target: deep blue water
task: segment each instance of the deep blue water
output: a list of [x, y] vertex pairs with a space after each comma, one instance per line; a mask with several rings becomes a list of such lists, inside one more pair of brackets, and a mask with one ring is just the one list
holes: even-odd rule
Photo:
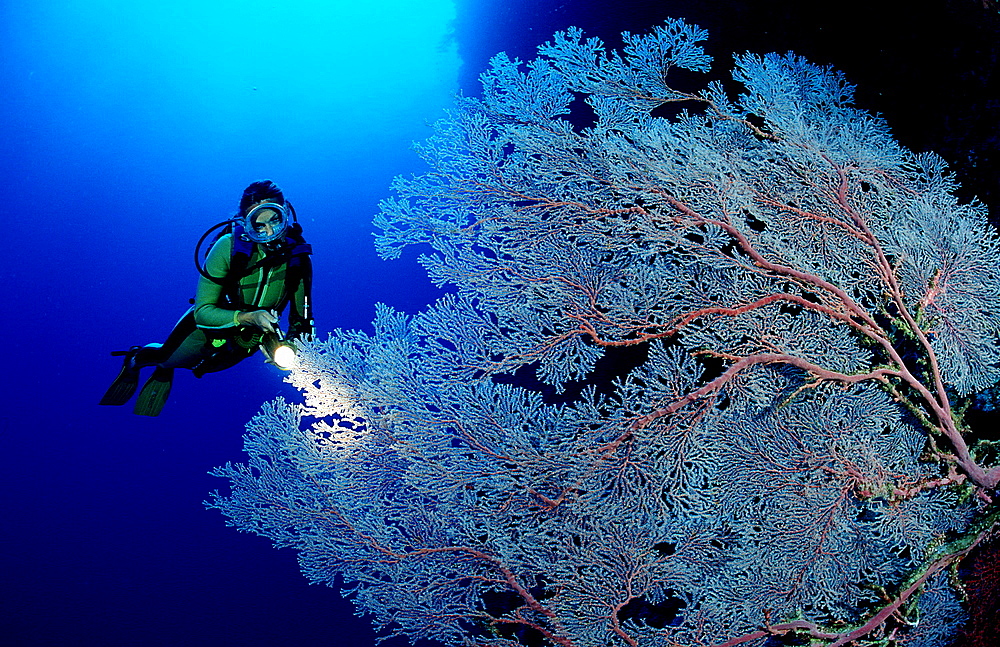
[[710, 29], [717, 70], [727, 67], [729, 51], [795, 51], [818, 63], [836, 66], [858, 85], [860, 105], [884, 115], [902, 141], [916, 150], [935, 149], [955, 165], [967, 196], [979, 195], [1000, 215], [997, 22], [972, 0], [943, 0], [922, 11], [903, 3], [845, 2], [819, 16], [807, 3], [773, 0], [720, 3], [457, 0], [385, 3], [184, 0], [159, 4], [105, 0], [6, 0], [0, 7], [0, 165], [7, 348], [0, 430], [0, 644], [18, 646], [371, 645], [374, 634], [333, 589], [307, 585], [290, 551], [275, 551], [263, 538], [237, 534], [201, 502], [223, 484], [206, 473], [226, 461], [241, 461], [241, 429], [266, 399], [297, 395], [257, 358], [201, 380], [179, 373], [169, 403], [159, 418], [134, 417], [129, 409], [96, 405], [120, 364], [108, 351], [162, 339], [187, 305], [196, 283], [191, 250], [203, 230], [234, 212], [242, 188], [255, 178], [272, 177], [293, 201], [316, 253], [314, 299], [318, 330], [368, 327], [378, 301], [414, 313], [438, 294], [410, 255], [385, 263], [374, 254], [370, 221], [393, 176], [424, 170], [408, 144], [423, 139], [459, 87], [474, 95], [476, 75], [499, 49], [526, 59], [554, 30], [576, 25], [614, 45], [621, 30], [641, 31], [669, 16], [681, 16]]

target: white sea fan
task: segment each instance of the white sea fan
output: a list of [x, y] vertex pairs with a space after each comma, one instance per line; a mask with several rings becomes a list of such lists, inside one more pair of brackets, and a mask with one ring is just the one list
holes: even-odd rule
[[[233, 488], [213, 501], [235, 525], [299, 550], [302, 569], [313, 581], [346, 586], [359, 609], [389, 634], [456, 645], [666, 645], [765, 640], [763, 625], [834, 633], [865, 622], [930, 558], [932, 548], [967, 531], [980, 510], [945, 462], [926, 463], [929, 431], [953, 424], [948, 397], [973, 393], [1000, 378], [1000, 249], [979, 205], [959, 205], [939, 159], [906, 151], [893, 140], [885, 123], [853, 106], [853, 88], [840, 74], [790, 55], [737, 56], [734, 75], [744, 92], [731, 98], [717, 82], [698, 94], [673, 90], [672, 69], [708, 70], [702, 29], [670, 20], [647, 35], [625, 35], [625, 52], [610, 52], [575, 28], [556, 35], [528, 65], [498, 55], [485, 75], [482, 99], [462, 98], [418, 151], [432, 168], [425, 176], [397, 180], [377, 219], [377, 249], [388, 259], [419, 243], [428, 275], [449, 294], [412, 318], [380, 305], [373, 334], [343, 330], [307, 347], [290, 381], [305, 393], [304, 404], [270, 403], [248, 428], [249, 465], [219, 468]], [[953, 630], [957, 600], [940, 577], [921, 596], [919, 632], [897, 623], [891, 631], [922, 646], [943, 645]]]

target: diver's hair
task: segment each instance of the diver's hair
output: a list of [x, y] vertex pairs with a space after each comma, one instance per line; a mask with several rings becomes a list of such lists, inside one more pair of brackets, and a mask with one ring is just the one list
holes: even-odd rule
[[279, 204], [285, 204], [283, 193], [279, 187], [271, 180], [260, 180], [254, 182], [247, 186], [243, 193], [240, 201], [239, 210], [240, 216], [245, 215], [249, 206], [257, 202], [264, 201], [272, 201]]

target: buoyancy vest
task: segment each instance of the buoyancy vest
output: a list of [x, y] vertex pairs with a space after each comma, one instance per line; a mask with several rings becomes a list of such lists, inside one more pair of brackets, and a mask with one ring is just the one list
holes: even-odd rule
[[264, 254], [251, 265], [251, 261], [256, 243], [252, 242], [243, 232], [242, 226], [238, 223], [233, 226], [232, 237], [232, 246], [229, 272], [220, 280], [212, 279], [222, 286], [222, 297], [227, 305], [236, 309], [255, 308], [257, 304], [248, 303], [244, 300], [241, 287], [241, 280], [257, 270], [276, 267], [287, 263], [284, 292], [280, 302], [276, 309], [282, 311], [299, 286], [303, 285], [308, 295], [311, 291], [312, 270], [308, 258], [312, 253], [312, 246], [304, 241], [300, 226], [296, 223], [291, 226], [283, 240], [263, 246]]

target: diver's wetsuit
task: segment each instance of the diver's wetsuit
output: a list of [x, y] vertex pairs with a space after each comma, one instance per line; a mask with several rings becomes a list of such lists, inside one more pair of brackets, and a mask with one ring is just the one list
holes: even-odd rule
[[[264, 245], [255, 244], [247, 266], [250, 271], [240, 279], [235, 295], [236, 304], [228, 302], [222, 286], [202, 276], [199, 280], [194, 305], [179, 321], [162, 346], [147, 346], [138, 352], [134, 361], [138, 367], [155, 365], [165, 369], [180, 368], [192, 369], [197, 376], [231, 367], [257, 351], [256, 343], [244, 347], [232, 341], [244, 335], [250, 337], [259, 332], [256, 327], [241, 326], [236, 319], [240, 312], [260, 310], [281, 310], [287, 302], [289, 306], [289, 337], [314, 333], [309, 309], [311, 266], [308, 256], [301, 257], [295, 270], [290, 271], [288, 259], [273, 265], [266, 262]], [[230, 274], [233, 243], [232, 234], [225, 234], [212, 247], [205, 264], [208, 275], [222, 279]]]

